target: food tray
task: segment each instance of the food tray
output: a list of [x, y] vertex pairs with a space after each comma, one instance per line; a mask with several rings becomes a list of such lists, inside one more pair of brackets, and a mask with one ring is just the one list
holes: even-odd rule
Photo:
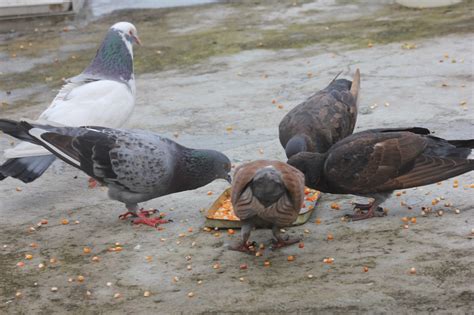
[[[241, 224], [240, 220], [236, 219], [226, 219], [219, 219], [214, 217], [219, 208], [227, 201], [231, 198], [231, 187], [229, 187], [220, 195], [206, 212], [206, 217], [205, 226], [207, 227], [223, 229], [230, 228], [240, 228]], [[315, 208], [317, 202], [320, 196], [320, 192], [315, 190], [310, 189], [305, 187], [305, 207], [301, 208], [298, 216], [295, 222], [293, 222], [292, 226], [300, 225], [306, 223], [309, 219]]]

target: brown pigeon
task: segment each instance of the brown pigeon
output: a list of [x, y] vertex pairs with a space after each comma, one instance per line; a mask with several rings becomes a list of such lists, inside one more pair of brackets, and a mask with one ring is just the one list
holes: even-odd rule
[[357, 103], [360, 87], [360, 74], [357, 68], [352, 82], [345, 79], [335, 79], [324, 89], [313, 95], [290, 111], [281, 121], [279, 127], [279, 137], [281, 145], [285, 148], [286, 156], [289, 158], [299, 152], [313, 152], [324, 153], [334, 144], [338, 141], [352, 134], [356, 123], [357, 115]]
[[304, 175], [297, 169], [285, 163], [279, 161], [259, 160], [239, 166], [236, 170], [234, 177], [232, 189], [231, 199], [235, 214], [239, 217], [243, 224], [241, 232], [242, 236], [242, 242], [230, 249], [246, 252], [250, 251], [248, 240], [252, 229], [255, 223], [259, 222], [272, 227], [273, 234], [276, 239], [273, 248], [277, 248], [296, 243], [300, 239], [284, 239], [280, 234], [280, 228], [289, 226], [296, 220], [304, 200]]
[[378, 207], [382, 203], [391, 195], [394, 190], [403, 189], [431, 184], [474, 170], [474, 159], [467, 159], [474, 147], [474, 139], [466, 140], [447, 140], [429, 135], [430, 131], [424, 128], [410, 128], [408, 129], [373, 129], [354, 134], [338, 142], [325, 153], [302, 152], [290, 158], [287, 162], [304, 173], [307, 186], [327, 193], [338, 194], [351, 194], [375, 199], [370, 204], [356, 204], [355, 209], [357, 213], [352, 216], [352, 220], [360, 220], [383, 215]]

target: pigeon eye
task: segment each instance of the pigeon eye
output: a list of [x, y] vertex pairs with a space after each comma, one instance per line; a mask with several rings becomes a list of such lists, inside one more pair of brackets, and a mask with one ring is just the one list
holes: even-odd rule
[[129, 32], [129, 35], [133, 35], [133, 33], [131, 29]]

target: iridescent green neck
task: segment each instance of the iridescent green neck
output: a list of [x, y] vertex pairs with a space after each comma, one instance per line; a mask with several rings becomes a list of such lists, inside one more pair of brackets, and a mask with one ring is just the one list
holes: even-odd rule
[[110, 29], [97, 52], [96, 56], [91, 63], [82, 73], [92, 75], [95, 77], [112, 80], [128, 82], [133, 76], [133, 59], [130, 51], [125, 42], [125, 37], [120, 34], [118, 30]]

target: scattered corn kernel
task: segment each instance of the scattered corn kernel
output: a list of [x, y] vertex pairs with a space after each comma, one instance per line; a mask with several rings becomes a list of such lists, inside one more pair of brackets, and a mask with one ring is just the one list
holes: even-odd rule
[[315, 221], [315, 223], [319, 225], [320, 223], [321, 225], [321, 219], [319, 218], [318, 217]]
[[416, 217], [412, 217], [410, 221], [412, 222], [410, 223], [416, 224], [417, 220]]
[[83, 250], [84, 253], [87, 254], [91, 252], [91, 248], [88, 247], [84, 247]]
[[333, 240], [334, 238], [334, 236], [330, 233], [328, 233], [327, 236], [327, 240]]
[[79, 282], [83, 282], [85, 279], [85, 277], [81, 275], [79, 275], [78, 277], [77, 275], [77, 279]]
[[264, 266], [267, 267], [269, 267], [271, 265], [270, 261], [266, 260], [264, 262]]
[[120, 298], [121, 296], [121, 294], [119, 293], [115, 293], [113, 297], [116, 299]]
[[339, 210], [340, 210], [340, 205], [338, 203], [334, 202], [332, 203], [331, 203], [330, 207], [332, 208], [330, 209]]
[[230, 236], [231, 235], [235, 234], [235, 230], [232, 229], [228, 229], [227, 232]]
[[220, 264], [219, 263], [215, 263], [213, 266], [213, 269], [219, 269], [220, 268]]
[[208, 191], [207, 194], [208, 195], [213, 195], [213, 192], [212, 191]]
[[298, 245], [298, 246], [300, 249], [304, 248], [304, 243], [302, 242], [301, 241]]
[[143, 294], [144, 297], [149, 297], [151, 295], [150, 291], [145, 291]]
[[93, 256], [95, 257], [92, 257], [92, 261], [95, 262], [99, 262], [100, 260], [101, 259], [97, 256]]
[[15, 297], [17, 298], [21, 298], [22, 296], [22, 292], [18, 291], [15, 293]]
[[40, 269], [44, 268], [45, 265], [43, 263], [39, 263], [41, 264], [38, 264], [38, 268]]
[[417, 268], [414, 267], [410, 268], [410, 274], [416, 274], [416, 269]]
[[188, 298], [189, 296], [190, 298], [194, 297], [194, 293], [193, 292], [189, 292], [188, 294]]
[[248, 267], [248, 265], [246, 264], [241, 264], [240, 266], [240, 270], [246, 270]]
[[287, 258], [287, 262], [288, 260], [290, 262], [295, 260], [295, 257], [293, 255], [289, 255]]
[[30, 260], [33, 258], [33, 255], [29, 254], [26, 254], [25, 257], [25, 259]]
[[52, 287], [51, 290], [53, 292], [57, 292], [58, 290], [58, 288], [56, 287]]
[[16, 266], [18, 267], [22, 267], [26, 264], [25, 263], [21, 261], [17, 263]]
[[369, 270], [370, 269], [366, 266], [364, 266], [363, 269], [364, 272], [368, 272]]
[[62, 225], [66, 225], [69, 224], [69, 220], [67, 219], [62, 219], [61, 222]]
[[310, 273], [307, 277], [310, 279], [312, 279], [314, 276], [311, 274]]

